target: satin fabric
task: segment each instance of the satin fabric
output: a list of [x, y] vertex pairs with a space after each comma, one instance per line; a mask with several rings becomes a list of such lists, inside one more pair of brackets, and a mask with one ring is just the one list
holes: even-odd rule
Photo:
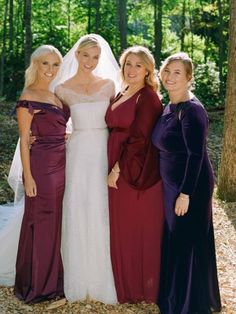
[[37, 196], [32, 198], [25, 196], [25, 207], [20, 235], [16, 265], [16, 274], [14, 290], [16, 296], [27, 303], [40, 301], [64, 295], [63, 288], [63, 269], [60, 251], [61, 239], [62, 200], [64, 191], [65, 181], [65, 136], [66, 123], [68, 116], [68, 112], [64, 106], [65, 112], [61, 109], [55, 106], [50, 104], [32, 101], [18, 101], [16, 108], [28, 108], [29, 112], [33, 114], [33, 110], [40, 110], [34, 114], [31, 126], [32, 134], [36, 136], [36, 140], [32, 146], [30, 152], [30, 162], [32, 175], [36, 183], [37, 189]]

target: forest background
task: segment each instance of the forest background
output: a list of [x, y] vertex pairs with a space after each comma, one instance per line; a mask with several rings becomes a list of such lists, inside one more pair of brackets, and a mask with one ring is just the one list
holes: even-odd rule
[[223, 106], [226, 84], [228, 42], [228, 27], [230, 11], [229, 0], [102, 0], [0, 0], [0, 16], [2, 16], [2, 22], [0, 26], [0, 35], [2, 39], [0, 43], [1, 56], [0, 69], [0, 96], [8, 99], [15, 100], [22, 90], [24, 78], [24, 72], [29, 62], [30, 55], [35, 48], [42, 44], [51, 44], [56, 46], [64, 55], [81, 36], [87, 33], [99, 33], [108, 41], [117, 59], [125, 47], [138, 44], [147, 46], [153, 53], [155, 57], [157, 68], [165, 57], [177, 51], [184, 51], [189, 53], [193, 60], [196, 67], [195, 76], [195, 92], [206, 107]]
[[[7, 178], [18, 137], [16, 118], [11, 114], [24, 85], [24, 73], [33, 50], [43, 44], [51, 44], [57, 47], [64, 55], [82, 35], [89, 33], [97, 33], [103, 36], [109, 43], [117, 60], [124, 49], [129, 46], [140, 44], [148, 47], [154, 53], [157, 69], [166, 57], [175, 52], [185, 51], [192, 57], [195, 67], [194, 93], [201, 100], [208, 112], [210, 121], [208, 149], [217, 181], [219, 173], [220, 158], [224, 161], [221, 172], [221, 187], [227, 186], [226, 190], [222, 189], [222, 198], [232, 202], [222, 202], [214, 195], [214, 218], [220, 287], [223, 307], [222, 313], [231, 314], [236, 312], [236, 278], [235, 274], [236, 250], [236, 162], [236, 25], [236, 0], [86, 0], [0, 0], [0, 163], [0, 204], [13, 201], [14, 195], [7, 182]], [[42, 313], [46, 311], [47, 304], [42, 304], [27, 308], [15, 300], [12, 289], [0, 287], [0, 313], [27, 312]], [[158, 309], [135, 306], [108, 309], [99, 305], [73, 304], [77, 312], [91, 313], [91, 309], [98, 313], [158, 313]], [[72, 310], [71, 305], [67, 304], [54, 313], [63, 313]], [[168, 101], [162, 89], [164, 105]]]
[[[82, 35], [89, 33], [98, 33], [104, 37], [110, 45], [117, 60], [124, 49], [129, 46], [136, 45], [145, 45], [154, 53], [157, 69], [165, 58], [176, 51], [185, 51], [192, 57], [195, 67], [195, 75], [194, 92], [204, 105], [208, 111], [224, 110], [225, 103], [229, 42], [229, 27], [230, 13], [236, 6], [236, 0], [95, 0], [0, 0], [0, 15], [2, 19], [0, 26], [0, 116], [1, 129], [5, 125], [8, 131], [6, 135], [0, 134], [1, 163], [0, 188], [5, 194], [9, 191], [6, 179], [17, 138], [15, 121], [7, 118], [22, 90], [24, 81], [24, 72], [28, 65], [32, 51], [40, 45], [45, 44], [51, 44], [57, 47], [64, 55]], [[222, 172], [223, 198], [231, 199], [236, 192], [232, 187], [236, 181], [236, 172], [233, 179], [224, 179], [230, 177], [224, 173], [232, 173], [231, 169], [227, 169]], [[232, 161], [228, 162], [229, 168], [234, 160], [231, 153], [232, 142], [226, 151], [226, 155], [230, 157]], [[223, 117], [222, 114], [217, 124], [217, 130], [223, 133]], [[164, 105], [168, 101], [162, 89]], [[1, 199], [0, 194], [0, 203], [6, 201], [5, 196]], [[215, 169], [218, 170], [218, 160]], [[9, 109], [9, 101], [12, 102]], [[229, 185], [229, 189], [224, 188]]]

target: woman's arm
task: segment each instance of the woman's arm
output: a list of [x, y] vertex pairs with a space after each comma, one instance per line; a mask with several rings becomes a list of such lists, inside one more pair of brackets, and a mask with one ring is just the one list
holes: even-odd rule
[[19, 131], [20, 139], [20, 145], [21, 157], [23, 169], [24, 183], [26, 196], [33, 197], [37, 195], [37, 189], [36, 184], [32, 176], [31, 170], [30, 167], [30, 133], [31, 123], [33, 118], [32, 114], [30, 114], [27, 108], [23, 108], [19, 107], [21, 108], [17, 108], [17, 115]]
[[184, 111], [181, 120], [182, 132], [185, 145], [187, 152], [188, 157], [187, 158], [184, 176], [181, 186], [181, 192], [176, 200], [175, 207], [175, 211], [176, 215], [181, 216], [187, 213], [191, 196], [194, 191], [199, 175], [201, 168], [205, 152], [207, 131], [208, 125], [208, 121], [206, 113], [203, 107], [199, 105], [193, 105]]
[[109, 186], [113, 187], [117, 187], [116, 184], [120, 174], [133, 188], [143, 190], [153, 185], [160, 178], [159, 174], [158, 161], [156, 151], [151, 142], [151, 134], [156, 121], [162, 113], [162, 105], [157, 95], [153, 92], [149, 90], [144, 90], [137, 100], [137, 107], [134, 121], [130, 127], [129, 137], [123, 145], [119, 158], [113, 167], [113, 170], [109, 173], [108, 182]]

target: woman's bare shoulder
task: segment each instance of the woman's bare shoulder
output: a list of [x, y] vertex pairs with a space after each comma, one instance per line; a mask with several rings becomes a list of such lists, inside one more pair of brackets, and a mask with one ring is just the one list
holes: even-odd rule
[[19, 100], [27, 100], [29, 101], [35, 99], [33, 98], [38, 98], [39, 94], [37, 91], [38, 90], [27, 88], [23, 90], [20, 97], [19, 96]]

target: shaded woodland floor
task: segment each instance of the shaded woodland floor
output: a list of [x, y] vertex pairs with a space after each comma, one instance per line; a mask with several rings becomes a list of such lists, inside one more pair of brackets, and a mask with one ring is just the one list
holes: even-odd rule
[[[215, 194], [214, 201], [214, 221], [216, 245], [218, 272], [223, 309], [221, 314], [232, 314], [236, 313], [236, 222], [236, 203], [227, 203], [219, 201]], [[89, 302], [80, 302], [70, 303], [63, 300], [56, 302], [45, 302], [31, 306], [23, 304], [14, 297], [12, 288], [0, 287], [0, 314], [5, 314], [18, 313], [22, 314], [27, 313], [66, 313], [70, 314], [79, 313], [90, 314], [94, 313], [103, 314], [107, 313], [112, 314], [120, 313], [125, 314], [152, 314], [159, 313], [157, 306], [144, 304], [132, 305], [126, 304], [113, 306], [91, 301]], [[6, 180], [17, 139], [17, 125], [15, 119], [9, 116], [9, 114], [13, 108], [13, 104], [5, 103], [0, 103], [1, 108], [0, 112], [0, 124], [1, 128], [0, 137], [0, 203], [5, 203], [13, 199], [13, 194], [9, 187]], [[212, 112], [209, 114], [210, 120], [210, 126], [208, 146], [209, 150], [209, 154], [217, 177], [217, 167], [219, 163], [223, 126], [222, 122], [223, 112]]]

